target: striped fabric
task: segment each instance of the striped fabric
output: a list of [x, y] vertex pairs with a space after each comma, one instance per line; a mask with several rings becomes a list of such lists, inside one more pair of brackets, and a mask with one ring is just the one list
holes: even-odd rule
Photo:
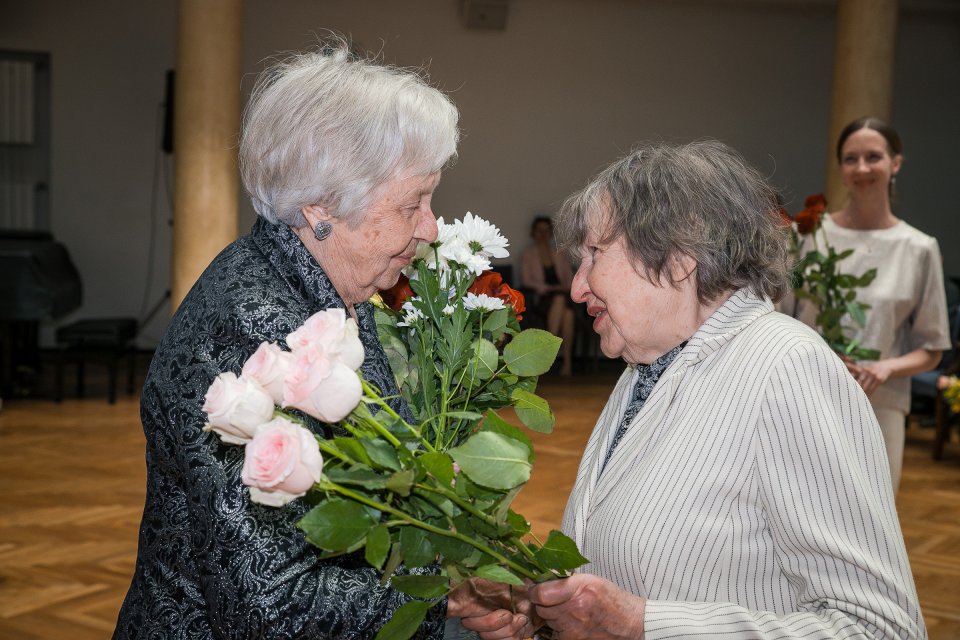
[[600, 468], [627, 402], [635, 373], [628, 368], [617, 384], [588, 443], [562, 525], [592, 562], [583, 569], [613, 582], [629, 592], [648, 598], [645, 619], [647, 640], [663, 638], [922, 638], [926, 635], [894, 505], [882, 437], [868, 401], [840, 361], [811, 329], [773, 310], [772, 304], [739, 290], [708, 319], [666, 371], [600, 475]]

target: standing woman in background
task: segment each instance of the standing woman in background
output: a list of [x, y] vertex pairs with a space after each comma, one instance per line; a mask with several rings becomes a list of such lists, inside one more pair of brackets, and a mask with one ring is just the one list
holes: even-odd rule
[[551, 218], [544, 216], [537, 216], [531, 225], [531, 236], [534, 241], [521, 255], [522, 283], [524, 287], [533, 290], [537, 294], [535, 303], [536, 311], [545, 321], [547, 331], [562, 338], [562, 361], [560, 373], [564, 377], [572, 374], [572, 350], [575, 318], [573, 303], [569, 296], [573, 276], [570, 264], [564, 255], [558, 252], [553, 241], [553, 224]]
[[[838, 137], [837, 154], [843, 181], [850, 195], [845, 207], [825, 217], [820, 231], [837, 251], [855, 250], [842, 264], [843, 272], [859, 274], [876, 267], [877, 275], [872, 284], [858, 291], [858, 300], [870, 305], [864, 326], [856, 336], [863, 346], [879, 350], [882, 354], [877, 361], [847, 362], [848, 369], [868, 395], [882, 430], [889, 460], [894, 491], [899, 487], [905, 434], [905, 420], [910, 404], [910, 375], [934, 369], [950, 345], [941, 254], [936, 239], [925, 234], [894, 215], [890, 205], [895, 182], [903, 160], [901, 139], [895, 129], [880, 119], [868, 116], [857, 119], [846, 126]], [[809, 301], [799, 300], [795, 316], [813, 327], [817, 310]]]

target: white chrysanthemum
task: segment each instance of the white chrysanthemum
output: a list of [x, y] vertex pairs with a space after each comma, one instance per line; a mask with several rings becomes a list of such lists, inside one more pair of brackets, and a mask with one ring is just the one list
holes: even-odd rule
[[417, 321], [425, 319], [425, 316], [422, 311], [414, 306], [410, 300], [407, 301], [401, 306], [402, 316], [400, 320], [397, 324], [398, 327], [411, 327], [415, 325]]
[[486, 258], [507, 258], [510, 254], [506, 249], [508, 242], [495, 225], [467, 211], [462, 221], [455, 222], [458, 227], [457, 234], [468, 247], [472, 255], [481, 255]]
[[467, 293], [463, 299], [464, 307], [469, 310], [493, 311], [505, 308], [504, 302], [500, 299], [496, 297], [492, 297], [485, 294], [479, 294]]
[[438, 235], [434, 243], [420, 243], [411, 264], [404, 269], [404, 273], [411, 279], [417, 279], [417, 263], [421, 261], [425, 263], [428, 268], [441, 274], [441, 280], [444, 273], [451, 269], [450, 262], [462, 263], [471, 255], [470, 250], [459, 233], [459, 222], [445, 224], [442, 216], [437, 219], [438, 229]]
[[443, 308], [442, 312], [444, 315], [448, 315], [448, 316], [453, 314], [455, 310], [453, 306], [448, 304]]

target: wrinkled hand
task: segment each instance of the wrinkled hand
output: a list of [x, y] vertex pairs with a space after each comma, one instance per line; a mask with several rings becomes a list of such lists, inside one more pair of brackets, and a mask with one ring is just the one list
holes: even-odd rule
[[513, 638], [520, 640], [530, 637], [535, 629], [532, 619], [532, 605], [527, 597], [525, 588], [515, 587], [511, 588], [507, 585], [474, 578], [462, 584], [449, 595], [447, 616], [461, 618], [461, 623], [465, 628], [479, 633], [482, 640], [497, 640]]
[[644, 624], [645, 599], [626, 592], [607, 580], [587, 574], [575, 574], [569, 578], [541, 583], [531, 588], [528, 593], [537, 613], [554, 631], [554, 637], [560, 640], [575, 640], [586, 639], [603, 640], [628, 639], [635, 640], [643, 637]]

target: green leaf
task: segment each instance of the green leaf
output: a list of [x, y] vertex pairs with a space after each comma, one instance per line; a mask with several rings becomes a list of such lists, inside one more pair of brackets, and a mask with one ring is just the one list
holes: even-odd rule
[[409, 495], [414, 481], [415, 473], [413, 469], [408, 469], [391, 474], [386, 481], [386, 488], [403, 498]]
[[435, 560], [437, 553], [427, 537], [426, 532], [421, 529], [411, 526], [406, 526], [401, 529], [400, 534], [400, 543], [405, 564], [410, 567], [419, 567], [429, 564]]
[[516, 335], [504, 349], [504, 361], [507, 367], [511, 372], [520, 376], [534, 376], [546, 373], [550, 368], [556, 359], [562, 340], [546, 331], [538, 329], [527, 329]]
[[586, 558], [581, 555], [574, 541], [559, 531], [553, 529], [549, 534], [546, 542], [543, 547], [534, 552], [539, 562], [544, 566], [569, 571], [589, 562]]
[[483, 332], [489, 335], [490, 339], [495, 342], [500, 340], [503, 336], [510, 317], [510, 309], [505, 308], [494, 311], [484, 318], [483, 327]]
[[484, 339], [474, 340], [471, 348], [473, 355], [471, 361], [472, 369], [480, 380], [487, 380], [495, 373], [498, 368], [499, 360], [499, 353], [495, 345], [489, 341]]
[[364, 439], [360, 441], [363, 448], [369, 456], [375, 466], [396, 471], [400, 469], [400, 465], [397, 453], [392, 444], [383, 440], [374, 440]]
[[455, 538], [428, 532], [428, 536], [433, 546], [444, 559], [456, 562], [459, 562], [468, 557], [474, 549], [471, 545]]
[[483, 415], [474, 411], [451, 411], [441, 414], [445, 416], [463, 420], [472, 421], [479, 420]]
[[862, 307], [859, 303], [853, 302], [849, 302], [846, 306], [846, 311], [859, 326], [864, 327], [866, 322], [866, 317]]
[[507, 513], [507, 521], [516, 536], [519, 537], [526, 535], [532, 527], [525, 517], [511, 510]]
[[459, 465], [463, 473], [480, 485], [496, 489], [510, 489], [526, 482], [529, 478], [532, 466], [528, 460], [529, 452], [525, 444], [502, 435], [486, 431], [482, 431], [468, 438], [462, 445], [449, 450], [449, 454]]
[[552, 433], [555, 421], [555, 417], [546, 400], [517, 387], [511, 395], [518, 418], [531, 430], [543, 433]]
[[421, 455], [417, 459], [420, 465], [441, 484], [447, 486], [451, 485], [454, 477], [454, 472], [450, 456], [442, 452], [432, 452]]
[[370, 457], [357, 439], [350, 437], [336, 437], [333, 441], [334, 445], [343, 453], [355, 461], [359, 462], [368, 466], [372, 465], [372, 461]]
[[390, 576], [394, 573], [402, 561], [402, 551], [399, 541], [393, 544], [381, 577], [380, 583], [382, 586], [386, 586]]
[[524, 586], [523, 580], [502, 566], [496, 565], [485, 565], [477, 568], [475, 573], [479, 577], [495, 582], [504, 583], [517, 586]]
[[873, 268], [862, 274], [857, 283], [858, 287], [864, 287], [869, 285], [875, 278], [877, 274], [877, 269]]
[[298, 523], [298, 527], [305, 531], [308, 541], [320, 548], [329, 551], [337, 551], [347, 549], [364, 538], [372, 528], [379, 523], [380, 512], [364, 505], [338, 498], [331, 498], [309, 511]]
[[375, 637], [375, 640], [407, 640], [415, 634], [423, 621], [427, 611], [433, 606], [431, 602], [416, 600], [412, 600], [399, 607], [388, 622], [381, 628]]
[[417, 598], [428, 599], [435, 599], [443, 596], [449, 591], [449, 580], [446, 576], [440, 575], [400, 575], [392, 577], [390, 583], [392, 587], [406, 594]]
[[504, 420], [494, 410], [490, 410], [485, 414], [482, 426], [482, 430], [498, 433], [512, 439], [519, 441], [529, 448], [529, 454], [528, 459], [531, 464], [534, 462], [534, 447], [532, 442], [522, 430]]
[[386, 559], [390, 548], [391, 540], [388, 528], [384, 525], [380, 524], [372, 528], [367, 535], [365, 550], [365, 560], [372, 566], [378, 569], [381, 569]]
[[365, 466], [356, 466], [349, 468], [334, 468], [324, 469], [324, 474], [330, 480], [338, 484], [358, 485], [371, 490], [387, 488], [387, 478], [380, 474]]

